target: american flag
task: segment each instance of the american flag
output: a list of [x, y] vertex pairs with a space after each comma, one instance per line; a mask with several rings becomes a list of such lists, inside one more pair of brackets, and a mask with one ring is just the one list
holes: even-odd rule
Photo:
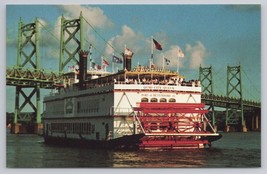
[[155, 43], [155, 48], [158, 50], [162, 50], [162, 47], [160, 43], [159, 43], [154, 39], [153, 38], [154, 45]]

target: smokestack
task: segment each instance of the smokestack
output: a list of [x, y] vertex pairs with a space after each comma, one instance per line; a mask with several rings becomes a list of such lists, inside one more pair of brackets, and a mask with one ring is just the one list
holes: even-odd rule
[[125, 63], [126, 67], [124, 67], [128, 70], [126, 71], [131, 71], [131, 63], [132, 55], [131, 57], [127, 56], [125, 56]]
[[80, 50], [79, 53], [79, 85], [80, 89], [84, 88], [85, 84], [85, 80], [87, 79], [87, 57], [89, 52], [88, 51]]
[[122, 53], [123, 59], [123, 65], [124, 71], [126, 68], [127, 71], [131, 71], [131, 60], [134, 53], [130, 50], [128, 48], [124, 49], [126, 50], [125, 53]]
[[132, 56], [128, 56], [124, 54], [123, 55], [123, 69], [125, 70], [126, 68], [127, 71], [131, 71], [132, 67]]

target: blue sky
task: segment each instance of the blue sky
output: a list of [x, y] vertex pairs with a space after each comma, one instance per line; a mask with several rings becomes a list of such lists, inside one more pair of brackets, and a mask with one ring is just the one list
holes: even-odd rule
[[[152, 35], [163, 47], [162, 51], [154, 50], [155, 58], [154, 62], [158, 66], [162, 66], [162, 55], [171, 60], [171, 64], [165, 67], [176, 71], [178, 47], [183, 50], [185, 57], [180, 59], [179, 71], [189, 80], [198, 78], [198, 72], [200, 64], [204, 67], [212, 65], [214, 69], [215, 93], [220, 94], [225, 94], [226, 88], [226, 66], [229, 65], [233, 66], [241, 64], [242, 68], [245, 73], [242, 74], [244, 91], [244, 95], [246, 99], [260, 100], [261, 72], [261, 11], [259, 5], [77, 5], [73, 6], [61, 5], [9, 5], [6, 9], [6, 66], [12, 66], [16, 64], [17, 35], [19, 18], [21, 17], [24, 23], [29, 23], [34, 21], [36, 16], [42, 24], [40, 43], [41, 68], [58, 71], [59, 26], [60, 18], [62, 14], [67, 18], [72, 19], [78, 18], [81, 10], [84, 17], [96, 30], [98, 34], [94, 32], [85, 21], [85, 36], [88, 41], [96, 46], [97, 50], [93, 50], [93, 58], [95, 62], [100, 63], [100, 57], [104, 56], [110, 63], [112, 51], [116, 54], [123, 52], [125, 43], [134, 53], [133, 64], [137, 65], [138, 62], [143, 65], [148, 65], [148, 61], [150, 56], [150, 39]], [[14, 97], [15, 89], [12, 87], [7, 87], [7, 112], [13, 112], [14, 108]], [[98, 35], [99, 34], [116, 49], [115, 50], [108, 46]], [[48, 92], [43, 90], [42, 95]], [[85, 43], [87, 48], [89, 43]]]

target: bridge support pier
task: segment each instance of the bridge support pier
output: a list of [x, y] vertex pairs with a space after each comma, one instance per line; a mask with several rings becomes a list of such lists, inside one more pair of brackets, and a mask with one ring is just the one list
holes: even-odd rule
[[34, 130], [34, 134], [42, 135], [43, 133], [43, 124], [41, 123], [37, 123], [36, 125], [35, 123]]
[[225, 131], [226, 132], [230, 132], [230, 127], [231, 126], [227, 125], [226, 124], [224, 132]]
[[246, 126], [247, 125], [242, 125], [241, 129], [240, 126], [238, 131], [238, 128], [234, 125], [230, 126], [232, 125], [225, 125], [224, 133], [225, 132], [230, 132], [234, 131], [235, 133], [235, 131], [248, 132], [248, 130]]
[[11, 133], [17, 134], [20, 133], [21, 124], [17, 123], [16, 123], [12, 125], [11, 128]]
[[37, 124], [30, 126], [32, 125], [17, 123], [13, 123], [11, 126], [10, 133], [15, 134], [35, 134], [42, 135], [43, 133], [43, 125], [41, 123]]
[[242, 132], [247, 132], [248, 131], [246, 125], [242, 125]]
[[257, 114], [256, 116], [252, 116], [252, 130], [259, 130], [259, 117]]
[[30, 128], [27, 124], [15, 123], [13, 123], [11, 127], [11, 129], [10, 133], [15, 134], [26, 134], [31, 133], [29, 132]]
[[256, 125], [255, 129], [257, 129], [258, 131], [259, 127], [259, 116], [257, 114], [256, 119]]

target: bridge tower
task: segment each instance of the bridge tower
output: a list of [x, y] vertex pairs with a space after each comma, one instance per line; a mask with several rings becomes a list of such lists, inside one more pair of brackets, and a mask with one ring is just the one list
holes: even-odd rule
[[[31, 83], [25, 83], [21, 78], [21, 83], [16, 83], [15, 111], [14, 116], [14, 124], [12, 128], [12, 133], [36, 133], [42, 126], [41, 122], [40, 97], [40, 88], [44, 88], [39, 80], [31, 79]], [[39, 39], [38, 21], [36, 17], [35, 23], [23, 24], [21, 18], [19, 22], [18, 37], [18, 44], [17, 63], [14, 72], [19, 72], [23, 69], [30, 69], [36, 73], [40, 71]], [[59, 57], [59, 73], [63, 73], [65, 68], [69, 62], [73, 61], [78, 63], [79, 57], [78, 51], [83, 50], [83, 18], [81, 12], [79, 19], [68, 20], [62, 17], [61, 22], [60, 50]], [[21, 123], [38, 123], [33, 128], [34, 132], [26, 129], [29, 127], [23, 127]], [[24, 112], [27, 106], [34, 112], [28, 113]], [[34, 98], [36, 98], [36, 102], [33, 102]], [[21, 104], [22, 99], [25, 101]]]
[[[38, 123], [34, 125], [35, 128], [32, 127], [30, 132], [38, 130], [41, 125], [40, 101], [40, 83], [35, 83], [31, 86], [26, 85], [20, 84], [22, 85], [16, 85], [15, 109], [14, 118], [14, 125], [12, 131], [13, 133], [26, 132], [25, 127], [23, 128], [21, 122], [25, 122], [30, 120], [31, 123]], [[19, 71], [20, 68], [30, 68], [36, 71], [40, 69], [39, 43], [38, 19], [36, 18], [35, 22], [27, 24], [23, 24], [21, 17], [18, 24], [18, 41], [17, 62], [16, 67]], [[34, 112], [28, 113], [24, 112], [27, 105]], [[23, 104], [20, 103], [20, 99], [24, 99]], [[37, 98], [35, 102], [32, 101], [34, 97]], [[36, 125], [38, 126], [36, 130]]]
[[[213, 70], [212, 66], [203, 68], [203, 67], [200, 66], [199, 71], [199, 79], [201, 83], [202, 89], [202, 93], [208, 95], [213, 95]], [[215, 130], [217, 131], [217, 127], [216, 122], [214, 108], [214, 102], [212, 101], [208, 104], [209, 106], [208, 110], [210, 111], [209, 114], [207, 114], [212, 120], [212, 124]]]
[[59, 66], [59, 73], [63, 73], [64, 69], [67, 65], [69, 63], [72, 61], [72, 63], [76, 63], [76, 65], [79, 61], [79, 56], [78, 52], [84, 49], [83, 22], [83, 18], [82, 13], [81, 11], [79, 19], [75, 19], [69, 20], [65, 19], [62, 15], [61, 22], [61, 26], [60, 45]]
[[241, 68], [240, 64], [239, 66], [227, 66], [227, 88], [226, 95], [227, 93], [227, 98], [233, 97], [237, 97], [232, 95], [237, 94], [239, 98], [239, 107], [230, 114], [229, 111], [229, 110], [231, 103], [229, 102], [227, 103], [226, 108], [226, 132], [229, 132], [230, 130], [230, 125], [234, 125], [238, 124], [240, 116], [239, 118], [237, 111], [238, 110], [240, 110], [241, 118], [242, 131], [245, 132], [247, 132], [247, 130], [244, 118], [244, 110], [243, 101], [242, 88]]

